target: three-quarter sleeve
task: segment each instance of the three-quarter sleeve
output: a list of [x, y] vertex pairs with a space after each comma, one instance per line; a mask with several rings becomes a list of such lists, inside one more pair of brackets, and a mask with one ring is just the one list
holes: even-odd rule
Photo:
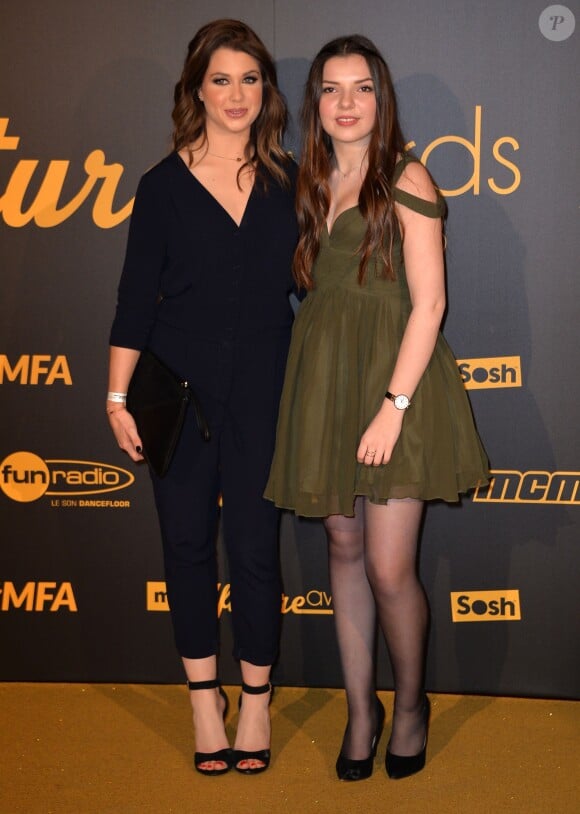
[[110, 344], [140, 350], [146, 347], [149, 334], [155, 318], [160, 287], [160, 281], [166, 258], [168, 205], [166, 191], [158, 182], [157, 174], [153, 171], [143, 176], [138, 186], [130, 223], [126, 253], [118, 291], [117, 308], [110, 335]]

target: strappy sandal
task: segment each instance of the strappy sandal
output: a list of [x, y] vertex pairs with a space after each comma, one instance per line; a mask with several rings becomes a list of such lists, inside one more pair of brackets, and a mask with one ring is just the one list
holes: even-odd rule
[[[233, 751], [233, 764], [236, 771], [248, 775], [261, 773], [269, 767], [271, 754], [270, 748], [260, 750], [250, 751], [235, 749]], [[270, 693], [270, 698], [269, 703], [271, 703], [273, 692], [273, 688], [269, 682], [259, 686], [252, 686], [242, 682], [242, 692], [251, 695], [256, 695]], [[253, 767], [241, 768], [239, 764], [245, 761], [250, 761], [252, 760], [258, 761], [264, 765]], [[241, 710], [242, 700], [242, 695], [240, 695], [238, 706]]]
[[[194, 763], [196, 770], [202, 774], [209, 776], [225, 774], [233, 767], [234, 755], [232, 747], [228, 747], [211, 753], [200, 752], [196, 751], [194, 755]], [[229, 702], [226, 694], [221, 686], [221, 682], [217, 679], [203, 681], [191, 681], [187, 680], [187, 687], [191, 691], [219, 688], [219, 694], [225, 701], [223, 716], [224, 722], [227, 714]], [[202, 768], [202, 764], [212, 761], [221, 762], [225, 764], [225, 768], [214, 768], [212, 769]]]

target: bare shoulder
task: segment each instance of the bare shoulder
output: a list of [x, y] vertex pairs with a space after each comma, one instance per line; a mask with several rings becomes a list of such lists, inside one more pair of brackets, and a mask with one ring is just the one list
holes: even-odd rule
[[438, 193], [429, 173], [425, 167], [418, 161], [413, 160], [407, 162], [404, 169], [396, 183], [397, 188], [418, 198], [434, 203], [438, 201]]

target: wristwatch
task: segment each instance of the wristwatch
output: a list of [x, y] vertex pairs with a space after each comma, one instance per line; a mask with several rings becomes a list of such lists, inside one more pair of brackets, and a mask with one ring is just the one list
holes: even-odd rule
[[395, 395], [388, 391], [385, 393], [385, 397], [393, 402], [395, 407], [399, 410], [405, 410], [409, 408], [411, 404], [411, 402], [407, 395], [401, 394]]

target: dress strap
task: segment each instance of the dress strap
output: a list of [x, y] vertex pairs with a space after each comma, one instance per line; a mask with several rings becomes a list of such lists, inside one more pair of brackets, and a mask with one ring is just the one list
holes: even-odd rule
[[446, 205], [444, 200], [438, 189], [437, 191], [437, 201], [434, 202], [425, 200], [406, 191], [396, 187], [396, 184], [408, 164], [413, 162], [420, 163], [418, 159], [412, 156], [404, 155], [397, 163], [394, 170], [392, 183], [394, 188], [393, 195], [396, 202], [427, 217], [436, 218], [444, 217], [446, 210]]

